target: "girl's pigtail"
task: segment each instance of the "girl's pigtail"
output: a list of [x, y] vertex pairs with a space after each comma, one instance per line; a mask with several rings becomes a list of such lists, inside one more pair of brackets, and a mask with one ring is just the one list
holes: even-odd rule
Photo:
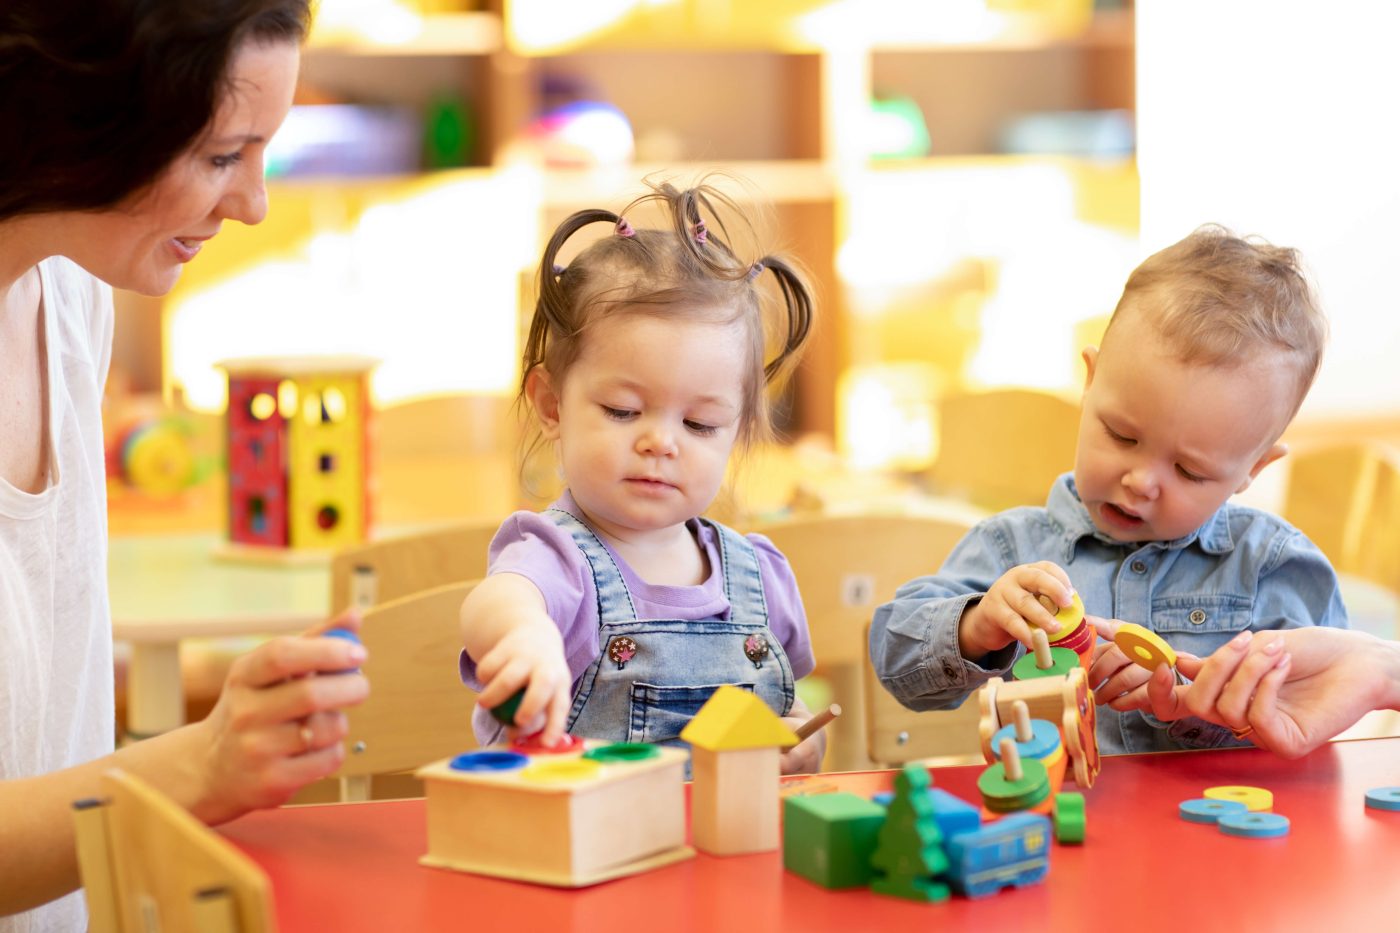
[[762, 258], [751, 267], [772, 272], [781, 290], [787, 315], [787, 328], [779, 352], [764, 367], [765, 381], [771, 383], [785, 372], [798, 355], [809, 336], [812, 324], [814, 303], [810, 290], [802, 276], [782, 258], [770, 255]]
[[616, 226], [623, 222], [620, 216], [610, 211], [598, 209], [578, 211], [564, 220], [555, 230], [543, 252], [538, 273], [538, 298], [526, 343], [522, 371], [522, 390], [532, 368], [544, 361], [551, 334], [563, 334], [571, 332], [574, 327], [563, 283], [567, 270], [556, 263], [558, 252], [569, 238], [583, 227], [596, 222], [607, 222]]

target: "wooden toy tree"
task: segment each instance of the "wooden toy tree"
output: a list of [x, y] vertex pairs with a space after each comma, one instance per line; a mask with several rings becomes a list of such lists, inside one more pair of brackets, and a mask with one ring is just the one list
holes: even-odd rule
[[886, 821], [880, 831], [871, 866], [884, 874], [872, 882], [871, 889], [878, 893], [926, 902], [942, 901], [949, 897], [949, 886], [934, 878], [947, 870], [948, 860], [942, 846], [942, 836], [938, 826], [934, 804], [929, 794], [931, 780], [926, 769], [918, 764], [908, 764], [895, 778], [895, 795], [890, 804]]

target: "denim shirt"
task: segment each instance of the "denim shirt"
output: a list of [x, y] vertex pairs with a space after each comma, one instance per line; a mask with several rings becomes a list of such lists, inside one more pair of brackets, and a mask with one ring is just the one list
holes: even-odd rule
[[[1172, 541], [1119, 543], [1097, 531], [1078, 496], [1071, 474], [1064, 474], [1052, 487], [1046, 507], [1018, 507], [980, 522], [958, 544], [936, 574], [905, 583], [892, 601], [877, 608], [870, 632], [870, 655], [881, 682], [900, 702], [915, 710], [951, 709], [995, 675], [1010, 680], [1010, 669], [1024, 649], [1017, 641], [972, 663], [961, 656], [957, 632], [962, 613], [1011, 567], [1044, 559], [1065, 569], [1090, 615], [1135, 622], [1158, 632], [1175, 649], [1205, 658], [1243, 630], [1261, 631], [1316, 625], [1346, 628], [1347, 622], [1335, 571], [1314, 544], [1280, 518], [1258, 510], [1227, 503], [1195, 532]], [[1228, 730], [1192, 717], [1166, 724], [1147, 713], [1099, 708], [1098, 741], [1103, 754], [1239, 745]]]

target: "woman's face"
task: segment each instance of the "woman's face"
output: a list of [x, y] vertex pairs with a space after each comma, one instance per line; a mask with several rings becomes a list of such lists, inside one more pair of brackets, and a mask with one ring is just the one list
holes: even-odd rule
[[293, 42], [251, 42], [236, 52], [231, 63], [229, 89], [218, 108], [208, 132], [170, 163], [150, 188], [134, 194], [110, 210], [84, 215], [84, 227], [68, 257], [111, 285], [149, 295], [165, 295], [178, 280], [183, 264], [194, 259], [204, 243], [218, 233], [225, 218], [252, 225], [262, 221], [267, 208], [263, 177], [263, 156], [267, 143], [289, 113], [298, 70], [299, 49]]

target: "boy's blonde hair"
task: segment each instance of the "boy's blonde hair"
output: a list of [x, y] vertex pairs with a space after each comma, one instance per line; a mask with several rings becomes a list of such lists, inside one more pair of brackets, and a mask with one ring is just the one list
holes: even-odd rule
[[1227, 366], [1271, 353], [1290, 358], [1296, 373], [1297, 394], [1291, 411], [1295, 414], [1316, 376], [1327, 337], [1327, 324], [1302, 267], [1301, 255], [1296, 249], [1274, 246], [1258, 238], [1242, 239], [1220, 225], [1202, 225], [1184, 239], [1148, 257], [1131, 273], [1102, 341], [1107, 346], [1114, 323], [1127, 314], [1144, 315], [1182, 362], [1212, 366]]

